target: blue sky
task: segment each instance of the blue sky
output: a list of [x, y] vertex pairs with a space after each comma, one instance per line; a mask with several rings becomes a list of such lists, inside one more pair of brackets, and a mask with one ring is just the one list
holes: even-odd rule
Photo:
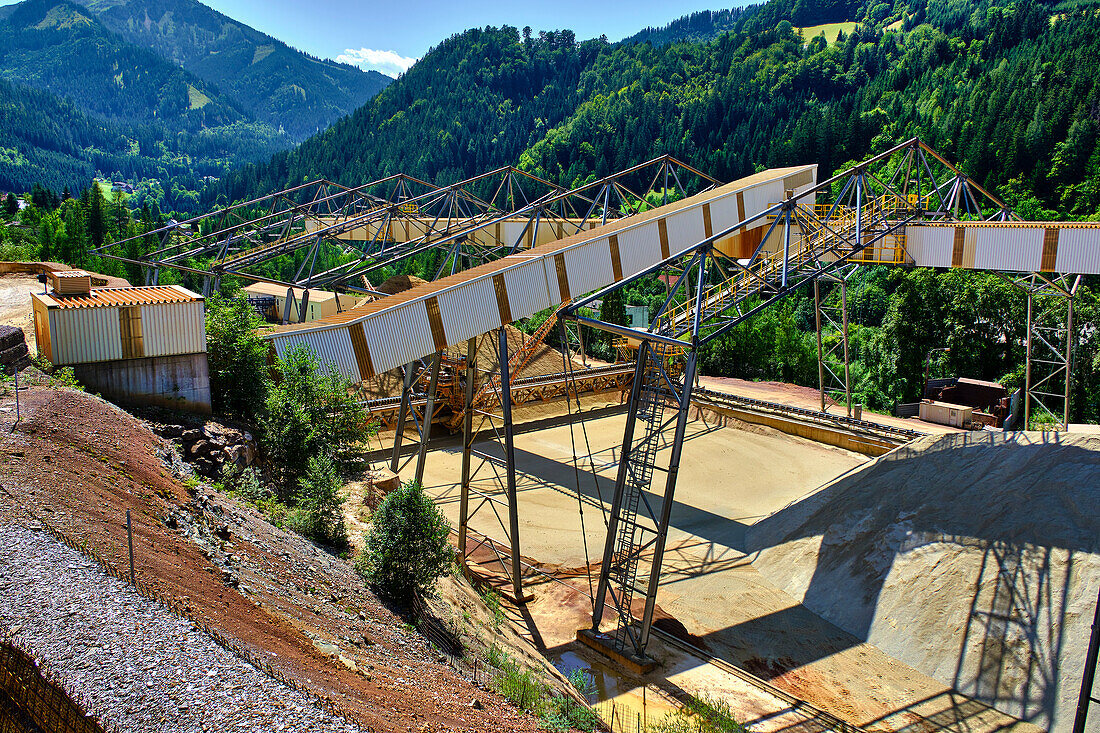
[[[380, 2], [362, 2], [355, 0], [203, 0], [206, 5], [318, 57], [335, 58], [394, 75], [426, 52], [428, 48], [448, 36], [471, 27], [508, 24], [521, 28], [529, 24], [534, 30], [572, 29], [580, 40], [605, 35], [616, 41], [646, 26], [659, 26], [693, 11], [734, 6], [730, 0], [683, 0], [674, 3], [643, 0], [604, 2], [581, 0], [510, 2], [506, 0], [404, 0]], [[0, 0], [0, 4], [11, 4], [10, 0]]]

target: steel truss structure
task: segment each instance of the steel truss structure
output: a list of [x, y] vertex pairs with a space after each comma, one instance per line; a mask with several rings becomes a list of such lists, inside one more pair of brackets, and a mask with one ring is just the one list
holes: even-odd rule
[[[306, 289], [321, 288], [381, 296], [369, 286], [366, 276], [432, 250], [444, 252], [434, 277], [449, 274], [637, 212], [648, 206], [647, 197], [655, 193], [666, 203], [670, 194], [689, 195], [716, 185], [718, 181], [670, 156], [665, 155], [568, 190], [510, 165], [448, 185], [436, 185], [402, 173], [351, 188], [321, 179], [225, 208], [96, 249], [96, 254], [144, 266], [149, 284], [156, 283], [162, 268], [171, 268], [204, 277], [207, 295], [229, 276]], [[261, 272], [263, 265], [286, 255], [301, 255], [295, 276], [288, 281], [275, 280]], [[342, 264], [317, 272], [318, 255], [326, 249], [340, 257]], [[120, 253], [155, 247], [138, 259]]]
[[1002, 277], [1022, 290], [1027, 295], [1027, 323], [1024, 419], [1022, 429], [1032, 429], [1033, 421], [1037, 427], [1054, 423], [1064, 430], [1069, 429], [1074, 339], [1074, 298], [1082, 281], [1081, 276], [1061, 275], [1053, 276], [1037, 273], [1022, 276], [1010, 277], [1002, 274]]
[[[852, 417], [852, 397], [850, 375], [848, 313], [848, 281], [856, 266], [851, 266], [834, 273], [824, 274], [813, 282], [820, 403], [821, 412], [827, 412], [834, 399], [834, 395], [842, 395], [847, 417]], [[832, 304], [821, 293], [830, 282], [835, 283], [835, 290], [839, 291], [839, 300]]]
[[[918, 139], [911, 139], [796, 196], [791, 191], [783, 201], [626, 280], [607, 287], [564, 308], [561, 317], [641, 342], [631, 394], [590, 630], [583, 632], [585, 638], [643, 667], [652, 664], [645, 653], [653, 622], [653, 614], [700, 348], [800, 288], [827, 278], [844, 283], [853, 263], [907, 264], [905, 228], [928, 223], [958, 221], [1007, 221], [1015, 217], [1007, 207]], [[646, 332], [581, 316], [580, 308], [639, 278], [672, 272], [676, 282]], [[765, 219], [769, 224], [766, 235], [748, 259], [734, 259], [721, 252], [721, 241]], [[681, 377], [670, 368], [670, 351], [686, 349]], [[613, 630], [600, 629], [606, 606], [610, 605], [617, 620]], [[656, 466], [657, 447], [666, 443], [671, 446], [666, 466]], [[822, 346], [819, 361], [822, 371], [834, 350]], [[664, 472], [664, 487], [658, 492], [652, 485], [656, 471]], [[636, 618], [634, 599], [643, 594], [645, 601], [640, 618]], [[842, 291], [840, 329], [845, 330], [846, 293]], [[1036, 378], [1028, 389], [1038, 391], [1050, 379]], [[1056, 350], [1042, 331], [1034, 338]], [[1072, 289], [1062, 287], [1062, 295], [1072, 297]], [[1045, 297], [1049, 291], [1039, 289], [1034, 297]], [[1069, 351], [1062, 365], [1068, 374]], [[823, 317], [818, 289], [818, 318]], [[1033, 324], [1045, 323], [1036, 313]], [[1055, 281], [1038, 278], [1053, 287]]]

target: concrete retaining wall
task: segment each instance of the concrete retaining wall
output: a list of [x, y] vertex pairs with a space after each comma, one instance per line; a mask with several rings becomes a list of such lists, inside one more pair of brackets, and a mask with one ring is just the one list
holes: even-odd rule
[[105, 398], [120, 404], [162, 407], [206, 414], [211, 413], [211, 403], [208, 360], [205, 353], [152, 357], [76, 365], [72, 367], [76, 376], [88, 391], [101, 394]]

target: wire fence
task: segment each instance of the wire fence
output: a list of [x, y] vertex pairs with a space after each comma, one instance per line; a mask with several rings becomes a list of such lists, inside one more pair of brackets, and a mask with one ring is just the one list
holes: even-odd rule
[[6, 701], [0, 700], [0, 733], [32, 731], [36, 728], [53, 733], [107, 733], [86, 711], [87, 705], [72, 699], [63, 689], [56, 674], [47, 666], [34, 660], [29, 654], [11, 642], [0, 643], [0, 697], [7, 697]]
[[591, 705], [612, 733], [655, 733], [664, 729], [667, 713], [656, 715], [640, 711], [635, 708], [610, 700], [604, 700]]

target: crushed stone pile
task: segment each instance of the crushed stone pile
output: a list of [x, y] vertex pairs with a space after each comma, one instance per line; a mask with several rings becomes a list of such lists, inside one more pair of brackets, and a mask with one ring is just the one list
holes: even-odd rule
[[322, 709], [314, 699], [270, 677], [215, 642], [211, 637], [120, 581], [105, 575], [99, 567], [45, 532], [11, 524], [0, 529], [0, 620], [15, 642], [58, 673], [69, 697], [84, 700], [98, 721], [126, 730], [159, 731], [254, 731], [353, 732], [360, 728]]
[[965, 694], [1009, 714], [1057, 732], [1071, 730], [1100, 575], [1100, 436], [1048, 433], [963, 433], [923, 438], [844, 475], [815, 494], [752, 526], [747, 536], [756, 569], [811, 610], [845, 630]]

